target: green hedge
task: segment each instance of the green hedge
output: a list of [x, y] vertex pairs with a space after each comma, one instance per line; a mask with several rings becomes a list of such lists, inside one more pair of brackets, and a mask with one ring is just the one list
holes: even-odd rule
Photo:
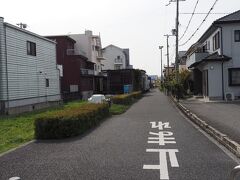
[[134, 92], [130, 94], [123, 94], [117, 95], [112, 97], [112, 100], [113, 104], [119, 104], [128, 105], [132, 103], [133, 103], [134, 99], [138, 99], [142, 97], [142, 95], [141, 91], [137, 91], [135, 92]]
[[135, 92], [134, 92], [131, 94], [133, 98], [138, 99], [140, 99], [142, 96], [142, 92], [141, 91], [137, 91]]
[[40, 116], [35, 119], [35, 138], [38, 139], [56, 139], [70, 137], [78, 135], [84, 133], [86, 130], [91, 128], [97, 125], [99, 121], [108, 116], [109, 116], [109, 106], [106, 104], [87, 104], [79, 107], [67, 108], [63, 110], [52, 112], [45, 113], [44, 115]]

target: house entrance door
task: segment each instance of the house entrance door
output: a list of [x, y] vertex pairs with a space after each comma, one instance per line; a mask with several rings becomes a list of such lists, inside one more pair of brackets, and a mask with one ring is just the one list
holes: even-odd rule
[[202, 77], [203, 83], [203, 96], [206, 97], [209, 95], [208, 88], [208, 70], [204, 70], [203, 73], [203, 79]]

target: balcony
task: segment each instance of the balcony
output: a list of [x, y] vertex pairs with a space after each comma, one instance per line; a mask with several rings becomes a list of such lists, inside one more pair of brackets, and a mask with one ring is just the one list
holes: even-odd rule
[[86, 57], [88, 55], [83, 51], [79, 50], [77, 51], [74, 49], [67, 49], [66, 53], [67, 51], [67, 55], [81, 55]]
[[209, 53], [207, 52], [195, 52], [189, 56], [188, 57], [186, 61], [186, 66], [187, 68], [193, 64], [200, 61], [209, 55]]
[[115, 64], [123, 64], [123, 60], [120, 58], [121, 59], [115, 58], [114, 63]]
[[95, 39], [96, 41], [96, 47], [102, 48], [101, 47], [101, 41], [99, 37]]
[[105, 60], [105, 59], [102, 54], [102, 51], [100, 50], [95, 52], [98, 52], [96, 53], [96, 57], [98, 61]]
[[80, 74], [83, 75], [94, 75], [94, 70], [90, 69], [86, 69], [82, 68], [80, 70]]

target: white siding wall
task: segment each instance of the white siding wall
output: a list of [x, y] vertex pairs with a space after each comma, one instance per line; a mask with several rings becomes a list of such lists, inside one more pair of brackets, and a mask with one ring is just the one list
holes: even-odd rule
[[[212, 98], [217, 98], [221, 99], [222, 95], [222, 70], [221, 63], [219, 62], [208, 62], [203, 68], [202, 70], [208, 70], [208, 85], [209, 97]], [[214, 32], [207, 38], [203, 44], [207, 42], [210, 46], [208, 50], [209, 54], [211, 54], [215, 52], [218, 52], [220, 55], [221, 53], [221, 41], [219, 42], [220, 44], [220, 48], [215, 50], [213, 48], [213, 38], [216, 33], [221, 31], [220, 30], [219, 28]], [[220, 34], [220, 38], [218, 39], [221, 39], [221, 33]], [[208, 43], [209, 42], [211, 43]]]
[[117, 60], [117, 56], [121, 56], [120, 57], [123, 61], [122, 68], [125, 69], [126, 69], [126, 59], [122, 49], [118, 48], [119, 47], [111, 46], [111, 45], [109, 46], [104, 49], [103, 56], [107, 59], [101, 62], [104, 66], [103, 65], [103, 70], [114, 70], [115, 60], [116, 58]]
[[[5, 23], [6, 37], [7, 61], [8, 87], [9, 98], [10, 102], [9, 107], [12, 107], [30, 104], [43, 102], [51, 100], [60, 100], [59, 77], [59, 72], [56, 67], [56, 47], [55, 43], [51, 42], [30, 34], [19, 30]], [[27, 41], [30, 41], [36, 43], [36, 56], [27, 55]], [[2, 100], [7, 100], [7, 93], [6, 88], [3, 93]], [[50, 86], [46, 88], [46, 78], [49, 79]], [[6, 82], [6, 77], [4, 81]], [[40, 97], [44, 96], [45, 98]]]
[[0, 18], [0, 100], [4, 100], [7, 96], [7, 85], [6, 76], [7, 78], [6, 73], [6, 66], [5, 49], [5, 42], [4, 25], [3, 18]]
[[202, 70], [208, 70], [208, 85], [209, 97], [214, 97], [214, 98], [218, 97], [220, 100], [222, 96], [222, 77], [221, 62], [209, 62], [203, 66]]
[[[214, 35], [218, 32], [220, 33], [220, 37], [221, 35], [219, 27], [215, 32], [211, 34], [205, 42], [209, 42], [208, 41], [210, 42], [210, 46], [209, 50], [207, 50], [210, 54], [216, 52], [218, 52], [220, 55], [221, 51], [220, 49], [221, 47], [218, 49], [217, 50], [213, 50], [213, 39]], [[221, 46], [221, 42], [220, 41], [220, 46]], [[221, 40], [221, 37], [220, 38]]]
[[225, 92], [233, 92], [235, 96], [240, 96], [240, 86], [229, 86], [228, 77], [228, 69], [231, 68], [240, 68], [240, 43], [238, 42], [234, 42], [234, 30], [240, 30], [240, 24], [236, 25], [237, 24], [225, 24], [227, 25], [223, 25], [223, 54], [233, 58], [228, 62], [224, 63], [224, 80]]

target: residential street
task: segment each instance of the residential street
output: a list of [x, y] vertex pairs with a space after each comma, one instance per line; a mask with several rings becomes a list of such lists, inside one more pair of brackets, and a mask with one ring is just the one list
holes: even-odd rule
[[[14, 176], [19, 176], [23, 180], [52, 180], [56, 179], [67, 180], [103, 180], [107, 179], [116, 180], [134, 179], [139, 180], [171, 179], [172, 180], [228, 180], [231, 169], [238, 164], [237, 163], [199, 131], [187, 120], [182, 116], [172, 103], [166, 96], [155, 89], [153, 90], [136, 103], [125, 113], [121, 115], [112, 117], [106, 120], [97, 127], [83, 136], [69, 139], [54, 141], [37, 141], [17, 150], [0, 157], [0, 179], [5, 180]], [[159, 162], [160, 157], [161, 163]]]

